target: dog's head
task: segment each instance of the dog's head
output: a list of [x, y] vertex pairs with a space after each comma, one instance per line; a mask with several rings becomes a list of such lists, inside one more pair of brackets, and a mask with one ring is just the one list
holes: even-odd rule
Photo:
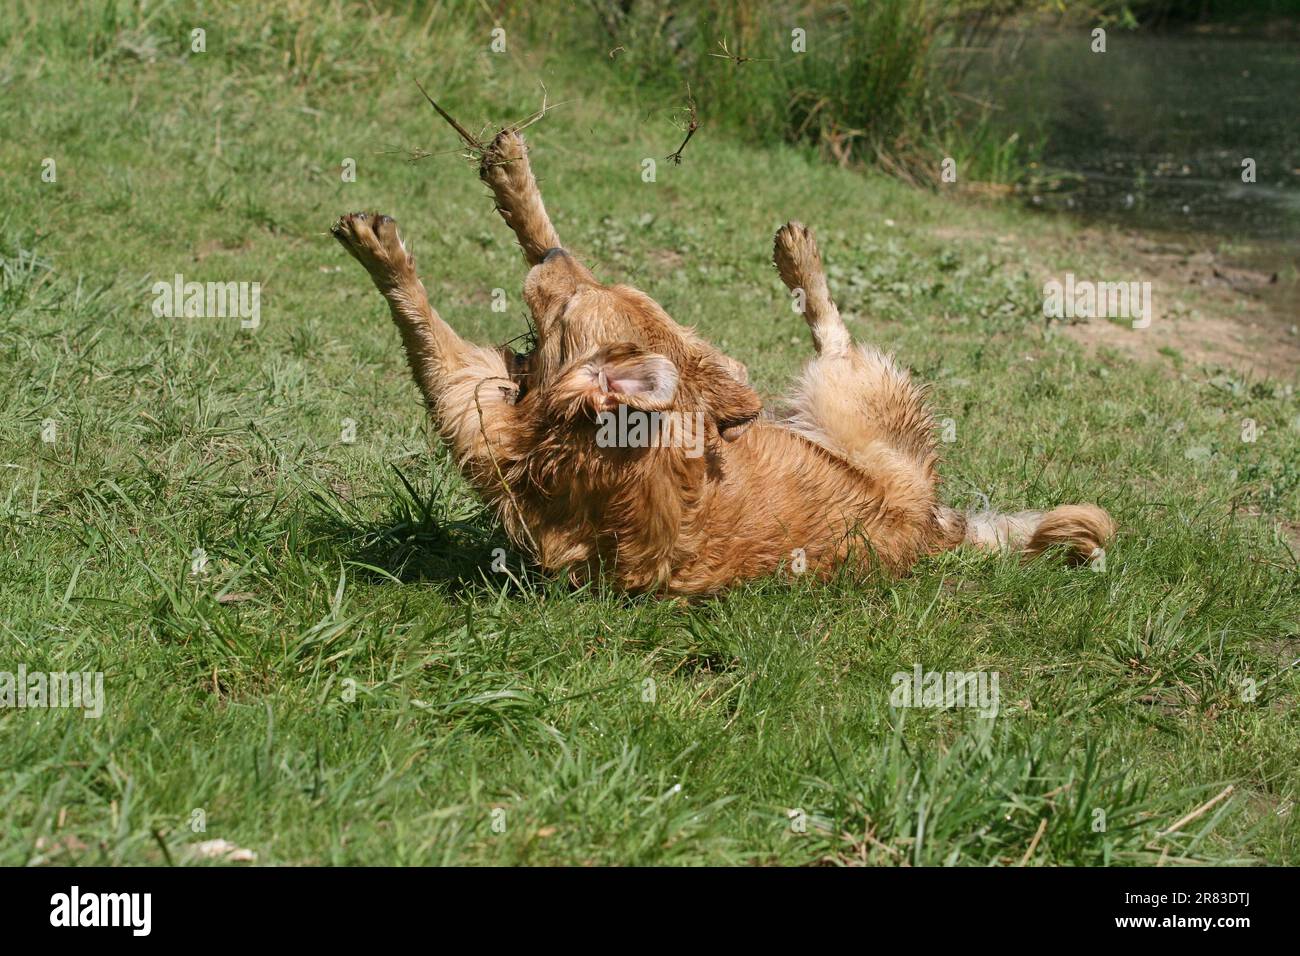
[[651, 297], [629, 286], [602, 284], [581, 262], [562, 249], [551, 249], [529, 272], [524, 285], [524, 299], [530, 310], [538, 343], [523, 372], [525, 390], [534, 391], [556, 415], [568, 421], [591, 420], [622, 405], [645, 412], [671, 412], [701, 416], [707, 431], [729, 442], [739, 438], [761, 412], [761, 399], [748, 385], [746, 369], [674, 321]]

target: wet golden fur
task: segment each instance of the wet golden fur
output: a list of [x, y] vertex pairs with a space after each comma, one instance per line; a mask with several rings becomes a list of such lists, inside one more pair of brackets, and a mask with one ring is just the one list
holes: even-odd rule
[[[792, 222], [776, 233], [774, 260], [783, 282], [801, 299], [816, 351], [792, 393], [792, 412], [781, 420], [765, 417], [742, 364], [672, 320], [652, 298], [631, 287], [605, 285], [562, 247], [537, 188], [522, 137], [506, 131], [487, 148], [479, 170], [531, 267], [523, 288], [538, 340], [529, 356], [465, 343], [434, 311], [392, 219], [358, 212], [339, 219], [332, 233], [365, 268], [388, 303], [413, 374], [437, 426], [471, 484], [494, 507], [511, 539], [548, 570], [567, 570], [576, 580], [601, 575], [627, 590], [675, 594], [710, 593], [784, 567], [825, 576], [847, 560], [873, 560], [900, 574], [923, 555], [966, 544], [1033, 555], [1060, 544], [1075, 561], [1090, 558], [1115, 532], [1109, 514], [1094, 505], [1068, 505], [1046, 512], [964, 514], [944, 506], [938, 494], [936, 430], [922, 391], [891, 357], [871, 347], [853, 344], [828, 291], [819, 251], [810, 231]], [[671, 413], [703, 423], [702, 454], [671, 441], [652, 447], [602, 447], [597, 440], [598, 416], [622, 406], [639, 413]]]

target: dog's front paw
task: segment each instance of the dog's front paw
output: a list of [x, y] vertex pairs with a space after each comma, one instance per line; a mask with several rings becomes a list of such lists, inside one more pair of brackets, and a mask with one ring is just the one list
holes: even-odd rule
[[524, 175], [527, 168], [526, 157], [526, 148], [522, 137], [518, 132], [508, 129], [500, 132], [485, 149], [480, 162], [480, 177], [490, 184], [504, 183], [509, 181], [513, 175]]
[[391, 217], [377, 213], [354, 212], [340, 217], [331, 228], [331, 234], [361, 263], [380, 286], [393, 285], [414, 272], [414, 262], [399, 235], [396, 223]]

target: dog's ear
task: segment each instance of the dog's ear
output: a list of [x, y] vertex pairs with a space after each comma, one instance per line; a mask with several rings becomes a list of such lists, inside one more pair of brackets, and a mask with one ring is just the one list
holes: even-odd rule
[[708, 408], [720, 435], [727, 443], [738, 439], [758, 417], [762, 410], [762, 403], [757, 393], [747, 385], [737, 380], [733, 370], [712, 359], [706, 359], [701, 365], [704, 403]]
[[742, 385], [748, 385], [749, 380], [747, 367], [736, 359], [718, 352], [717, 359], [728, 373], [733, 378]]
[[665, 410], [671, 406], [676, 395], [679, 377], [677, 368], [671, 360], [662, 355], [647, 351], [632, 343], [620, 343], [600, 349], [587, 366], [594, 386], [588, 393], [591, 406], [595, 412], [608, 411], [623, 405], [647, 411]]

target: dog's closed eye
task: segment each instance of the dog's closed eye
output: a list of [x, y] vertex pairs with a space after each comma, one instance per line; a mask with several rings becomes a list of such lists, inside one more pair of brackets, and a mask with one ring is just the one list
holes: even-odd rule
[[738, 439], [759, 416], [762, 410], [761, 400], [754, 390], [737, 379], [732, 368], [711, 359], [702, 362], [700, 368], [701, 390], [704, 405], [710, 412], [720, 436], [729, 443]]

